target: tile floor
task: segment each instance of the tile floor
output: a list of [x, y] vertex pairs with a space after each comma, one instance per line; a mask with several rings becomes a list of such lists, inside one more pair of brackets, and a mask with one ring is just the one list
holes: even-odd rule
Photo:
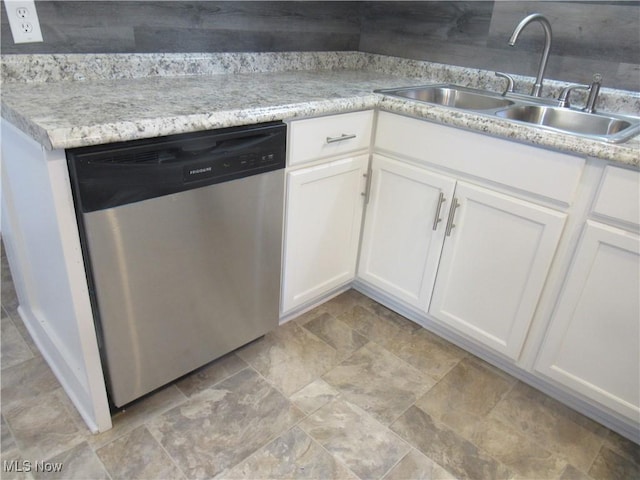
[[[16, 312], [17, 300], [3, 255], [2, 286], [1, 456], [4, 463], [0, 478], [120, 479], [200, 479], [209, 478], [408, 479], [483, 478], [566, 479], [631, 479], [640, 477], [640, 447], [446, 342], [356, 292], [349, 291], [277, 329], [266, 336], [139, 401], [114, 417], [114, 429], [96, 436], [89, 433], [36, 348]], [[36, 460], [63, 464], [61, 472], [35, 472]], [[31, 461], [31, 472], [9, 471], [14, 462]]]

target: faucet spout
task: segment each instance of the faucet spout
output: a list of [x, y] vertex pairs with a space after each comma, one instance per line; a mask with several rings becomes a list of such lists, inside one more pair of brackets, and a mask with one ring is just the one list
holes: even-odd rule
[[535, 82], [531, 91], [531, 95], [540, 97], [545, 72], [548, 61], [552, 40], [552, 35], [551, 24], [545, 16], [539, 13], [533, 13], [521, 20], [514, 30], [508, 42], [509, 46], [515, 46], [519, 36], [522, 31], [526, 26], [535, 21], [539, 22], [543, 28], [545, 36], [545, 42]]

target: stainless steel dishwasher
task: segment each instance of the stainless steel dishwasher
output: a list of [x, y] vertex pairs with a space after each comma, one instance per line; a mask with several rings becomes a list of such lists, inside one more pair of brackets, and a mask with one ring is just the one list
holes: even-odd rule
[[119, 407], [263, 335], [278, 325], [286, 133], [286, 127], [282, 122], [257, 125], [68, 150], [67, 157], [96, 327], [111, 404]]

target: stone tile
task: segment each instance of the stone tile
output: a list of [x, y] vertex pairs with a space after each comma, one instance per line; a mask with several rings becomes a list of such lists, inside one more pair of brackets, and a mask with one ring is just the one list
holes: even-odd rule
[[441, 379], [445, 375], [463, 359], [467, 356], [466, 352], [445, 340], [438, 337], [425, 329], [421, 328], [411, 332], [401, 328], [396, 335], [378, 338], [377, 342], [394, 354], [419, 370], [437, 380]]
[[[515, 380], [497, 369], [473, 357], [468, 357], [461, 361], [431, 389], [416, 402], [416, 406], [438, 419], [446, 422], [445, 417], [451, 417], [454, 423], [457, 415], [470, 414], [474, 416], [483, 416], [489, 413], [514, 384]], [[456, 427], [452, 423], [451, 427]]]
[[192, 397], [186, 402], [153, 419], [147, 424], [150, 431], [189, 478], [209, 478], [239, 463], [268, 442], [289, 429], [302, 418], [303, 414], [253, 370], [247, 368], [224, 381]]
[[326, 374], [323, 379], [339, 391], [350, 402], [355, 404], [366, 411], [383, 424], [388, 425], [401, 414], [425, 392], [434, 385], [435, 381], [396, 357], [375, 343], [369, 343]]
[[322, 304], [294, 318], [295, 322], [302, 326], [319, 316], [325, 314], [336, 316], [352, 308], [357, 305], [367, 305], [375, 302], [367, 297], [352, 289], [346, 291]]
[[349, 310], [357, 305], [368, 305], [373, 303], [378, 304], [374, 302], [371, 302], [368, 298], [355, 290], [350, 289], [324, 303], [322, 307], [324, 311], [334, 316], [337, 316]]
[[188, 397], [200, 392], [233, 375], [249, 365], [232, 352], [210, 363], [176, 382], [176, 386]]
[[185, 402], [187, 397], [174, 385], [171, 385], [131, 404], [125, 409], [112, 416], [112, 429], [96, 435], [90, 435], [87, 439], [88, 443], [94, 450], [101, 447], [161, 414]]
[[336, 317], [338, 319], [370, 340], [382, 344], [386, 339], [397, 336], [400, 330], [403, 329], [410, 334], [414, 330], [409, 326], [410, 322], [407, 320], [400, 324], [384, 319], [375, 314], [370, 307], [365, 308], [359, 304]]
[[307, 433], [317, 441], [330, 453], [362, 479], [380, 478], [411, 449], [407, 444], [356, 406], [341, 399], [334, 399], [301, 422], [299, 426]]
[[84, 436], [86, 440], [95, 436], [95, 434], [90, 431], [84, 420], [64, 390], [61, 388], [56, 390], [55, 394], [65, 408], [70, 417], [74, 423], [80, 435]]
[[1, 284], [0, 288], [1, 294], [1, 304], [6, 310], [9, 315], [16, 312], [19, 305], [17, 294], [15, 290], [9, 265], [6, 256], [2, 256], [1, 263]]
[[33, 340], [22, 319], [16, 310], [15, 312], [8, 314], [14, 325], [22, 337], [23, 340], [32, 352], [34, 356], [41, 356], [41, 353]]
[[558, 478], [558, 480], [593, 480], [591, 477], [584, 473], [579, 470], [572, 465], [567, 465], [563, 471]]
[[[569, 463], [583, 471], [587, 471], [598, 453], [603, 442], [602, 438], [591, 430], [575, 422], [577, 414], [544, 394], [518, 381], [514, 388], [497, 404], [490, 415], [504, 423], [509, 425], [563, 458]], [[591, 425], [585, 421], [585, 425]]]
[[271, 479], [340, 479], [359, 480], [357, 477], [299, 428], [295, 427], [260, 450], [243, 462], [222, 475], [226, 479], [256, 479], [260, 478]]
[[435, 462], [413, 448], [384, 478], [384, 480], [405, 480], [409, 479], [416, 480], [456, 480], [456, 477]]
[[609, 431], [605, 439], [605, 445], [607, 446], [617, 453], [639, 465], [640, 463], [640, 445], [637, 444], [613, 431]]
[[3, 414], [0, 418], [0, 429], [1, 437], [0, 452], [7, 452], [11, 450], [16, 448], [15, 441], [11, 432], [5, 420]]
[[53, 391], [60, 387], [56, 378], [42, 357], [36, 357], [18, 364], [2, 370], [2, 376], [0, 380], [2, 401], [2, 411], [6, 412], [15, 406], [22, 404], [25, 400], [30, 400]]
[[0, 350], [1, 354], [0, 365], [3, 370], [21, 363], [34, 357], [32, 352], [22, 337], [9, 316], [5, 314], [4, 309], [2, 309], [2, 313], [0, 339]]
[[311, 382], [337, 364], [338, 359], [336, 350], [307, 331], [294, 322], [289, 322], [236, 352], [238, 356], [248, 363], [275, 386], [288, 396]]
[[640, 466], [629, 459], [622, 456], [607, 447], [603, 447], [597, 456], [589, 471], [589, 475], [595, 479], [621, 480], [632, 479], [636, 479], [640, 478]]
[[398, 328], [409, 331], [416, 331], [422, 328], [421, 326], [407, 319], [401, 315], [382, 305], [376, 302], [372, 302], [364, 306], [377, 316]]
[[327, 313], [323, 313], [305, 324], [304, 327], [318, 337], [337, 350], [338, 356], [341, 359], [349, 356], [358, 349], [365, 345], [369, 341], [364, 337], [339, 320]]
[[320, 305], [312, 309], [299, 315], [293, 319], [298, 325], [303, 326], [310, 321], [317, 317], [326, 313], [323, 308], [323, 305]]
[[300, 410], [307, 414], [314, 412], [339, 395], [338, 391], [321, 379], [319, 379], [311, 383], [292, 395], [290, 399]]
[[511, 478], [512, 474], [507, 468], [481, 450], [477, 446], [465, 439], [443, 424], [435, 420], [427, 413], [412, 405], [402, 416], [391, 425], [391, 429], [397, 433], [424, 454], [453, 474], [456, 478], [477, 480], [484, 479], [492, 479]]
[[127, 434], [97, 450], [96, 453], [106, 468], [112, 480], [147, 479], [185, 479], [184, 475], [173, 463], [167, 454], [144, 426], [140, 426]]
[[522, 434], [494, 419], [486, 418], [476, 424], [475, 430], [470, 439], [473, 443], [514, 472], [521, 478], [557, 478], [564, 470], [567, 465], [566, 462]]
[[30, 400], [26, 400], [3, 414], [14, 436], [16, 443], [26, 460], [34, 461], [47, 459], [81, 443], [84, 439], [64, 405], [54, 391]]
[[68, 480], [109, 480], [109, 477], [102, 463], [86, 442], [84, 442], [54, 457], [47, 459], [47, 463], [54, 464], [61, 464], [62, 467], [60, 471], [35, 471], [33, 475], [35, 479]]

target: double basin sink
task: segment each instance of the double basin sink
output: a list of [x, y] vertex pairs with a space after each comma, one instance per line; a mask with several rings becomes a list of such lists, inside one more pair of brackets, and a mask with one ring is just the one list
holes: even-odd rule
[[545, 99], [514, 94], [501, 95], [493, 92], [475, 89], [449, 84], [441, 84], [376, 90], [375, 92], [411, 100], [453, 108], [510, 120], [554, 131], [611, 143], [621, 143], [640, 133], [640, 118], [600, 112], [589, 113], [572, 108], [556, 106], [557, 102]]

